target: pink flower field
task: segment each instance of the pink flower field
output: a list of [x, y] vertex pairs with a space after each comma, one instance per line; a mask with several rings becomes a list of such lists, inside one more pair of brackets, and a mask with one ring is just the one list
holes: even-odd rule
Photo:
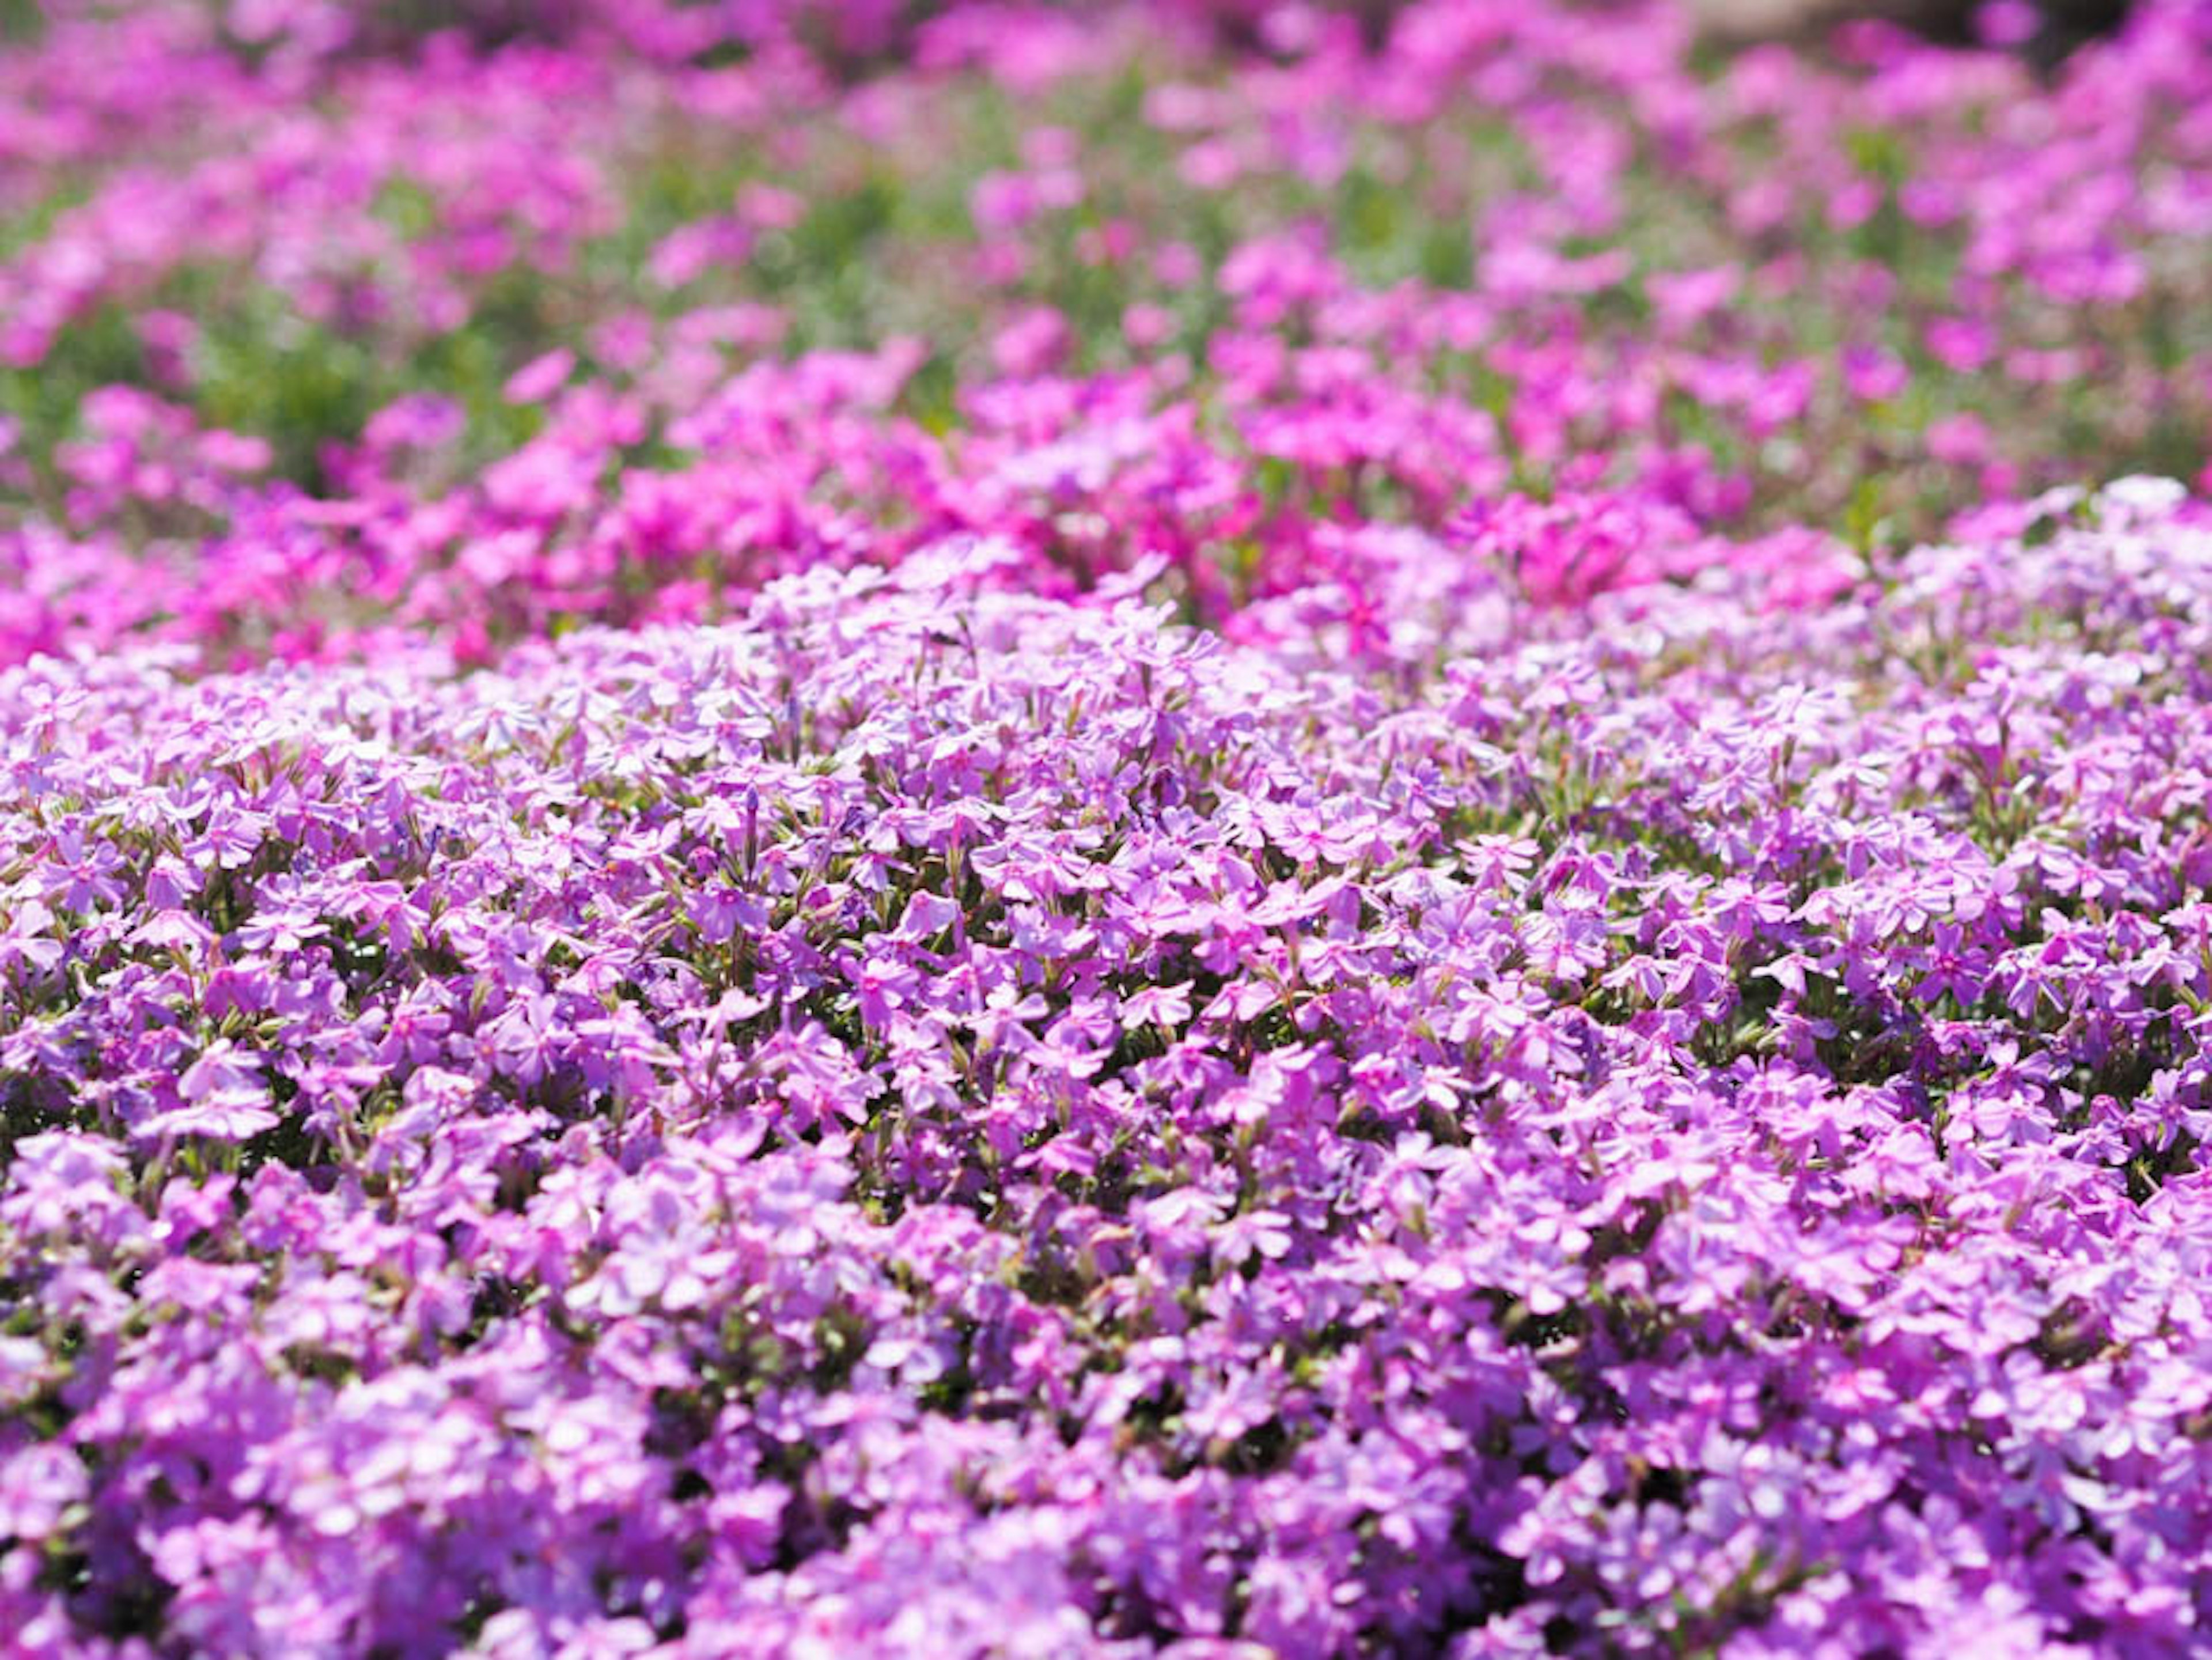
[[831, 0], [58, 0], [0, 5], [0, 1654], [29, 1656], [948, 1657], [2188, 1657], [2212, 1636], [2212, 5], [2144, 0], [2103, 33], [2056, 0], [1999, 0], [1950, 39], [1863, 18], [1748, 43], [1663, 0], [1131, 0], [1115, 5]]

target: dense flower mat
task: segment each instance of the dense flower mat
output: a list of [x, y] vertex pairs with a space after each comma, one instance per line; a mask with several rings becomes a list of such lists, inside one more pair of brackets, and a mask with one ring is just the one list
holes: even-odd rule
[[2212, 1612], [2212, 1186], [2202, 1160], [2212, 1073], [2212, 527], [2175, 489], [2139, 482], [1856, 575], [1823, 606], [1775, 606], [1772, 579], [1732, 570], [1542, 609], [1501, 568], [1410, 534], [1370, 550], [1398, 595], [1389, 637], [1354, 633], [1340, 589], [1302, 593], [1224, 641], [1114, 587], [1078, 603], [1024, 593], [1006, 546], [957, 540], [886, 574], [817, 572], [778, 581], [728, 627], [580, 634], [458, 677], [435, 655], [185, 679], [150, 656], [33, 663], [0, 674], [5, 1180], [0, 1187], [0, 1628], [21, 1651], [379, 1651], [807, 1653], [1357, 1652], [2173, 1653], [2203, 1642]]
[[2212, 1645], [2212, 509], [2143, 473], [2212, 481], [2212, 7], [2142, 0], [2125, 31], [2039, 73], [2021, 4], [1987, 9], [1992, 50], [1942, 51], [1869, 26], [1819, 52], [1709, 52], [1674, 5], [1148, 0], [1110, 7], [878, 0], [0, 0], [0, 1652], [36, 1655], [1202, 1654], [2179, 1655]]
[[2212, 453], [2212, 11], [2198, 0], [2140, 0], [2126, 34], [2086, 48], [2049, 81], [2008, 52], [1938, 51], [1870, 28], [1821, 53], [1707, 54], [1674, 5], [1158, 0], [1133, 6], [472, 0], [48, 0], [42, 27], [0, 48], [0, 661], [147, 636], [191, 643], [213, 664], [376, 655], [396, 633], [437, 633], [473, 653], [580, 622], [720, 620], [768, 579], [820, 564], [885, 563], [961, 531], [1017, 541], [1055, 593], [1163, 552], [1197, 617], [1311, 584], [1346, 523], [1447, 530], [1471, 496], [1613, 491], [1738, 538], [1812, 525], [1866, 547], [1923, 540], [1982, 502], [2142, 472], [2196, 479]]

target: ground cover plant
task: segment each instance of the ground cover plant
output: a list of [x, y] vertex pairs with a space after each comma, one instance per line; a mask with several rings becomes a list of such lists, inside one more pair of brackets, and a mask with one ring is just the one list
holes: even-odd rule
[[2056, 68], [2014, 51], [2033, 14], [1996, 6], [1973, 51], [1863, 25], [1823, 50], [1713, 50], [1668, 6], [1244, 6], [140, 3], [0, 9], [0, 1648], [30, 1654], [2187, 1654], [2212, 1637], [2212, 12], [2158, 0]]

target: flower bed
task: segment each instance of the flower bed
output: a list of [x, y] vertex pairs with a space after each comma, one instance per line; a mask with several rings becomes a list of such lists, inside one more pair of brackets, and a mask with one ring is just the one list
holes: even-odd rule
[[2212, 412], [2212, 42], [2202, 5], [2160, 0], [2057, 75], [1862, 29], [1826, 59], [1767, 50], [1709, 62], [1673, 9], [1163, 3], [1102, 14], [1034, 7], [193, 5], [54, 3], [0, 58], [0, 1648], [33, 1655], [532, 1655], [2185, 1654], [2212, 1636], [2212, 508], [2139, 469], [2196, 474]]
[[794, 577], [726, 629], [584, 634], [459, 678], [432, 660], [180, 680], [143, 658], [15, 669], [0, 684], [9, 770], [6, 1191], [6, 1626], [35, 1645], [138, 1627], [189, 1648], [616, 1652], [665, 1637], [702, 1653], [868, 1647], [1055, 1654], [1231, 1633], [1280, 1652], [1577, 1647], [2168, 1651], [2193, 1640], [2212, 1562], [2207, 1117], [2212, 530], [2143, 485], [1978, 546], [1929, 550], [1815, 611], [1762, 608], [1754, 584], [1640, 591], [1529, 623], [1504, 584], [1463, 590], [1366, 669], [1345, 667], [1324, 596], [1265, 647], [1209, 641], [1129, 596], [1079, 605], [1000, 591], [988, 545], [951, 546], [883, 576]]

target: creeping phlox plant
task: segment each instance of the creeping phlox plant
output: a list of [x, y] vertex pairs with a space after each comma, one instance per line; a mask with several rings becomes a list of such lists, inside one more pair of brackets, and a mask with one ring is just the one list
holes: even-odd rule
[[2127, 33], [2085, 48], [2049, 81], [2005, 52], [1942, 51], [1865, 28], [1823, 57], [1770, 48], [1713, 59], [1672, 6], [1160, 1], [1125, 7], [756, 3], [54, 0], [0, 64], [0, 661], [147, 636], [192, 644], [206, 665], [377, 656], [397, 634], [436, 634], [480, 661], [508, 641], [593, 622], [720, 621], [775, 576], [820, 565], [888, 564], [956, 532], [996, 535], [1027, 551], [1038, 589], [1066, 593], [1162, 552], [1194, 619], [1312, 585], [1346, 524], [1445, 532], [1471, 503], [1513, 494], [1603, 498], [1742, 538], [1808, 525], [1893, 550], [1982, 502], [2145, 471], [2195, 478], [2212, 430], [2212, 15], [2198, 0], [2141, 0]]
[[49, 1656], [1252, 1655], [2172, 1656], [2212, 1647], [2212, 526], [2200, 496], [2212, 423], [2212, 10], [2160, 0], [2057, 70], [1862, 27], [1826, 53], [1709, 52], [1672, 6], [1140, 0], [1122, 6], [470, 0], [0, 0], [0, 1651]]
[[1917, 551], [1807, 608], [1771, 605], [1776, 578], [1723, 568], [1569, 609], [1532, 605], [1504, 563], [1409, 536], [1384, 544], [1396, 626], [1356, 635], [1340, 584], [1293, 596], [1227, 642], [1112, 586], [1079, 603], [1018, 592], [1006, 546], [957, 541], [882, 573], [784, 578], [726, 627], [584, 632], [458, 678], [437, 655], [180, 678], [172, 654], [38, 661], [0, 675], [6, 1151], [0, 1253], [12, 1314], [0, 1343], [0, 1627], [28, 1651], [670, 1653], [1611, 1652], [2166, 1654], [2202, 1644], [2212, 1608], [2212, 527], [2171, 488], [2139, 483], [2020, 515], [2014, 533]]

